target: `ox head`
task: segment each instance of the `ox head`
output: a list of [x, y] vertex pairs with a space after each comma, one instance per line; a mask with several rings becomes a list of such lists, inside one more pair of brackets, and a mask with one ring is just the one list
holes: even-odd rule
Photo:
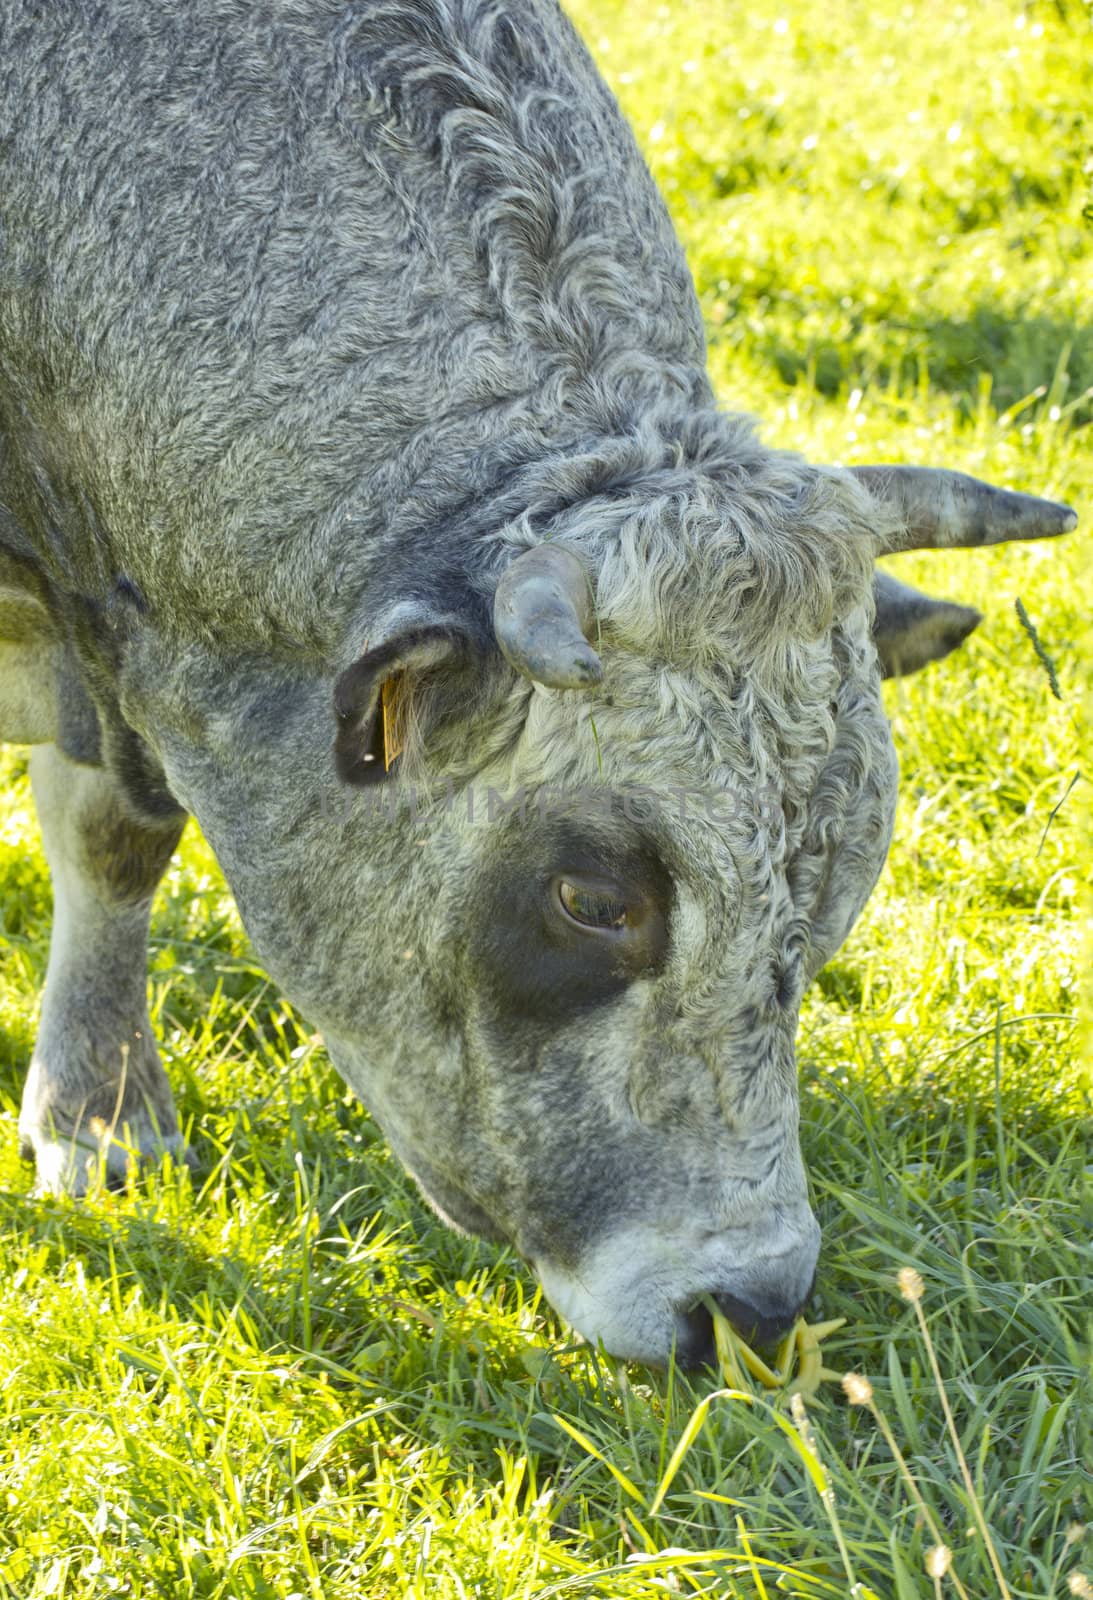
[[[579, 503], [553, 517], [546, 536], [525, 518], [493, 546], [500, 558], [460, 610], [395, 607], [379, 639], [344, 674], [337, 687], [338, 763], [344, 778], [387, 794], [368, 846], [400, 882], [384, 901], [388, 945], [402, 945], [403, 968], [368, 1003], [375, 1046], [363, 1053], [347, 1029], [325, 1029], [336, 1061], [380, 1117], [393, 1145], [439, 1213], [459, 1227], [511, 1242], [534, 1267], [551, 1301], [577, 1329], [615, 1354], [656, 1363], [710, 1354], [710, 1294], [747, 1336], [769, 1338], [788, 1326], [811, 1289], [820, 1244], [799, 1147], [794, 1043], [803, 988], [843, 942], [875, 883], [890, 841], [898, 774], [878, 681], [946, 654], [975, 627], [979, 613], [921, 595], [873, 569], [875, 556], [923, 546], [981, 545], [1064, 533], [1076, 520], [1066, 507], [988, 488], [956, 474], [901, 469], [815, 470], [790, 457], [757, 452], [746, 471], [665, 467], [652, 485]], [[391, 788], [405, 775], [451, 781], [398, 809]], [[382, 754], [397, 714], [406, 751], [389, 773]]]

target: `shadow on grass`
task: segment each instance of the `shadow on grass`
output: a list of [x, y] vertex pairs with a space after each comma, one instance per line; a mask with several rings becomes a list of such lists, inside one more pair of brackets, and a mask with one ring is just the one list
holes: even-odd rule
[[[339, 1108], [344, 1126], [311, 1125], [305, 1093], [273, 1129], [247, 1114], [228, 1149], [205, 1146], [215, 1160], [198, 1195], [185, 1175], [73, 1206], [0, 1189], [0, 1232], [15, 1233], [35, 1275], [60, 1277], [74, 1261], [99, 1305], [116, 1304], [119, 1335], [109, 1359], [147, 1393], [186, 1388], [194, 1360], [208, 1377], [206, 1432], [226, 1437], [241, 1393], [262, 1416], [263, 1456], [302, 1478], [290, 1449], [295, 1424], [278, 1399], [287, 1388], [322, 1420], [313, 1457], [350, 1478], [358, 1497], [388, 1459], [433, 1462], [448, 1488], [497, 1480], [499, 1451], [531, 1462], [529, 1484], [554, 1485], [553, 1535], [582, 1551], [588, 1519], [619, 1496], [597, 1461], [554, 1419], [573, 1418], [604, 1460], [652, 1496], [667, 1447], [725, 1380], [710, 1371], [670, 1380], [578, 1350], [549, 1317], [535, 1316], [532, 1279], [509, 1255], [443, 1231], [377, 1140], [352, 1160], [338, 1139], [372, 1126], [363, 1110]], [[1073, 1183], [1079, 1127], [1035, 1109], [1024, 1127], [983, 1088], [966, 1094], [928, 1076], [898, 1082], [881, 1070], [848, 1084], [804, 1063], [802, 1142], [826, 1239], [811, 1316], [848, 1318], [830, 1359], [869, 1375], [932, 1498], [945, 1506], [953, 1479], [913, 1317], [895, 1288], [898, 1269], [913, 1262], [923, 1275], [932, 1330], [957, 1405], [1000, 1442], [992, 1454], [994, 1525], [1003, 1537], [1048, 1554], [1081, 1504], [1081, 1449], [1067, 1434], [1039, 1468], [1013, 1477], [1018, 1442], [1038, 1460], [1037, 1404], [1061, 1409], [1081, 1370], [1081, 1326], [1087, 1314], [1081, 1205]], [[667, 1512], [674, 1545], [731, 1546], [739, 1500], [692, 1492], [695, 1484], [752, 1497], [764, 1527], [779, 1513], [766, 1535], [767, 1551], [794, 1560], [824, 1560], [823, 1524], [791, 1444], [771, 1421], [761, 1393], [753, 1407], [721, 1403], [700, 1434]], [[832, 1386], [810, 1406], [829, 1450], [858, 1463], [863, 1423]], [[852, 1477], [828, 1454], [847, 1506]], [[878, 1483], [892, 1470], [881, 1455], [867, 1467]], [[884, 1544], [876, 1546], [874, 1583], [884, 1578]]]
[[[775, 368], [786, 387], [806, 383], [827, 399], [854, 388], [887, 389], [901, 395], [914, 395], [927, 376], [931, 387], [953, 396], [966, 418], [974, 418], [982, 402], [982, 385], [988, 380], [991, 406], [999, 415], [1035, 395], [1047, 409], [1056, 404], [1077, 427], [1093, 420], [1093, 326], [1035, 314], [1012, 316], [985, 302], [963, 319], [928, 314], [908, 316], [903, 310], [811, 302], [795, 305], [792, 295], [765, 310], [742, 300], [732, 315], [753, 318], [763, 328], [754, 347], [759, 358]], [[816, 320], [829, 323], [830, 334], [801, 335]]]

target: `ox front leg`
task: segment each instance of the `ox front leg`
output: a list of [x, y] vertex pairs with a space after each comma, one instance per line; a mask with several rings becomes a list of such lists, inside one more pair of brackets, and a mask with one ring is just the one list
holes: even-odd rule
[[101, 1163], [108, 1178], [123, 1176], [130, 1162], [168, 1150], [179, 1155], [181, 1144], [172, 1093], [152, 1037], [146, 994], [147, 939], [152, 896], [182, 832], [179, 822], [155, 828], [131, 820], [113, 780], [103, 769], [71, 763], [54, 745], [42, 745], [30, 754], [30, 772], [54, 893], [53, 928], [40, 1025], [23, 1098], [19, 1127], [24, 1154], [35, 1157], [41, 1191], [82, 1194]]

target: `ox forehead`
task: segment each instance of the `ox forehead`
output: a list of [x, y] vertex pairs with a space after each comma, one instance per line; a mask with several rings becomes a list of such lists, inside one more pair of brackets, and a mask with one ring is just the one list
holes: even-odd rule
[[89, 0], [78, 8], [0, 0], [0, 734], [36, 746], [30, 764], [57, 904], [46, 995], [19, 1124], [44, 1189], [81, 1191], [100, 1119], [124, 1131], [104, 1152], [110, 1172], [181, 1141], [146, 1011], [144, 967], [150, 898], [189, 813], [213, 846], [261, 959], [309, 1018], [436, 1208], [456, 1225], [517, 1244], [563, 1315], [615, 1353], [657, 1362], [709, 1354], [711, 1293], [745, 1330], [769, 1333], [792, 1318], [812, 1284], [819, 1246], [799, 1145], [793, 1041], [803, 987], [844, 939], [880, 871], [892, 828], [897, 772], [878, 682], [947, 654], [979, 623], [978, 612], [912, 591], [873, 562], [904, 550], [1055, 536], [1075, 523], [1068, 508], [931, 468], [824, 469], [764, 445], [748, 419], [718, 410], [705, 373], [701, 314], [667, 213], [615, 103], [555, 0], [272, 0], [261, 8], [214, 0]]

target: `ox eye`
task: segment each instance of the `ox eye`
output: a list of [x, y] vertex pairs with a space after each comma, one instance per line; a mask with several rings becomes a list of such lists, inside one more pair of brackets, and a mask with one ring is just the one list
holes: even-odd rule
[[628, 908], [626, 902], [601, 890], [580, 886], [563, 879], [558, 882], [558, 895], [565, 912], [576, 922], [595, 929], [621, 929], [628, 924]]

